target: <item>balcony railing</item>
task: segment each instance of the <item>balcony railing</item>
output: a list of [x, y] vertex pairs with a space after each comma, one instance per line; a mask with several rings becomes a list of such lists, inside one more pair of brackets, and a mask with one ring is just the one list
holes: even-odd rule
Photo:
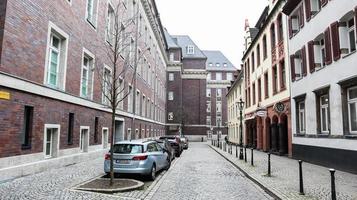
[[273, 47], [271, 51], [272, 55], [272, 63], [275, 63], [277, 60], [277, 56], [276, 47]]
[[283, 58], [285, 53], [284, 52], [284, 40], [281, 40], [278, 44], [278, 55], [279, 59], [282, 59]]

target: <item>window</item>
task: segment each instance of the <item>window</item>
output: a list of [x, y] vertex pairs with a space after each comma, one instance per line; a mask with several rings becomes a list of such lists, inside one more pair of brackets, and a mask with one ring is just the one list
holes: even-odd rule
[[302, 7], [302, 4], [300, 4], [300, 5], [292, 14], [289, 18], [288, 22], [289, 26], [289, 36], [290, 38], [294, 35], [300, 31], [300, 30], [304, 25], [304, 11]]
[[141, 114], [144, 118], [146, 116], [146, 112], [145, 114], [146, 110], [146, 98], [144, 95], [142, 98], [142, 109]]
[[174, 93], [171, 91], [169, 91], [168, 94], [168, 100], [170, 101], [174, 100]]
[[210, 113], [211, 111], [211, 101], [207, 101], [207, 110], [206, 108], [207, 113]]
[[320, 123], [321, 133], [329, 133], [330, 122], [329, 121], [330, 116], [329, 111], [329, 96], [327, 95], [323, 95], [319, 97], [320, 105]]
[[141, 101], [140, 95], [140, 91], [138, 91], [136, 92], [135, 107], [135, 114], [139, 115], [140, 113], [140, 99]]
[[269, 96], [269, 84], [268, 75], [267, 71], [264, 75], [264, 88], [265, 98], [266, 100]]
[[174, 53], [172, 51], [169, 55], [169, 59], [172, 63], [174, 60]]
[[355, 31], [355, 23], [353, 18], [348, 21], [348, 35], [349, 47], [349, 51], [350, 53], [356, 50], [356, 46]]
[[353, 87], [348, 89], [347, 88], [348, 109], [349, 129], [350, 133], [357, 133], [357, 87]]
[[216, 125], [219, 127], [223, 126], [222, 125], [222, 117], [221, 116], [217, 116], [216, 119]]
[[169, 73], [169, 81], [174, 81], [174, 73]]
[[217, 81], [221, 81], [222, 79], [222, 73], [216, 73], [216, 79]]
[[301, 134], [305, 134], [306, 128], [305, 121], [306, 123], [305, 112], [305, 100], [301, 101], [298, 101], [297, 104], [297, 132]]
[[255, 68], [255, 54], [253, 51], [251, 55], [252, 68], [252, 72], [254, 72]]
[[206, 125], [211, 126], [211, 116], [207, 116], [206, 119]]
[[211, 97], [211, 89], [206, 89], [206, 97]]
[[222, 89], [218, 88], [217, 90], [216, 88], [216, 96], [217, 98], [221, 98], [222, 96]]
[[261, 66], [260, 65], [260, 59], [261, 61], [260, 54], [260, 44], [258, 44], [257, 47], [256, 51], [257, 55], [257, 67]]
[[171, 121], [174, 119], [174, 113], [173, 112], [169, 112], [168, 115], [168, 120]]
[[311, 0], [311, 15], [316, 15], [321, 9], [321, 0]]
[[227, 63], [223, 63], [223, 67], [227, 67], [228, 66]]
[[99, 129], [98, 131], [99, 127], [99, 117], [95, 117], [94, 133], [94, 142], [97, 143], [98, 143], [98, 135]]
[[216, 104], [216, 110], [217, 114], [221, 114], [222, 112], [222, 102], [221, 101], [217, 101]]
[[49, 86], [56, 89], [64, 90], [65, 88], [66, 61], [68, 41], [69, 36], [59, 28], [55, 25], [49, 21], [49, 29], [50, 29], [48, 37], [49, 39], [47, 45], [47, 54], [46, 61], [45, 76], [44, 83]]
[[195, 51], [194, 46], [190, 45], [188, 46], [187, 47], [187, 54], [189, 55], [193, 55], [194, 53], [194, 49]]
[[106, 40], [109, 44], [113, 45], [114, 39], [114, 29], [115, 19], [115, 15], [114, 10], [110, 4], [108, 4], [107, 18], [106, 23]]
[[286, 77], [285, 62], [283, 61], [281, 62], [280, 63], [280, 68], [279, 73], [280, 71], [280, 89], [283, 90], [287, 87], [285, 85]]
[[300, 79], [307, 75], [307, 69], [306, 54], [306, 50], [305, 45], [304, 47], [293, 55], [290, 56], [291, 62], [291, 69], [292, 81], [294, 81], [298, 79]]
[[261, 102], [261, 98], [262, 100], [261, 95], [261, 80], [259, 77], [258, 82], [258, 86], [257, 84], [258, 90], [258, 102]]
[[74, 121], [74, 113], [69, 113], [68, 127], [67, 144], [72, 145], [73, 143], [73, 137]]
[[267, 57], [267, 42], [266, 35], [264, 35], [263, 40], [263, 59], [265, 60]]
[[93, 80], [92, 80], [94, 68], [94, 55], [85, 50], [84, 49], [83, 58], [82, 68], [81, 79], [81, 87], [80, 96], [84, 98], [91, 99], [92, 97], [92, 88]]
[[103, 92], [102, 103], [106, 105], [108, 105], [111, 99], [111, 80], [112, 80], [111, 76], [111, 72], [109, 68], [108, 67], [104, 67], [103, 78]]
[[276, 35], [275, 26], [274, 22], [271, 26], [270, 30], [271, 40], [271, 46], [272, 50], [275, 49], [276, 45]]
[[87, 0], [86, 18], [86, 20], [94, 27], [96, 26], [97, 8], [97, 2], [98, 4], [97, 0]]
[[213, 67], [213, 63], [209, 63], [209, 67]]
[[256, 86], [254, 82], [252, 85], [252, 102], [254, 106], [256, 103]]
[[211, 80], [211, 74], [210, 71], [207, 75], [207, 81]]
[[215, 65], [216, 67], [220, 67], [220, 63], [216, 63]]
[[128, 108], [127, 107], [128, 111], [128, 112], [132, 113], [133, 111], [133, 91], [132, 86], [129, 86], [128, 89], [128, 95], [127, 100], [128, 104], [127, 102]]
[[102, 131], [102, 141], [103, 149], [107, 149], [108, 147], [109, 133], [108, 128], [103, 128]]
[[31, 148], [32, 126], [33, 128], [33, 107], [31, 106], [25, 106], [24, 109], [24, 117], [22, 134], [21, 135], [22, 149], [26, 149]]
[[231, 73], [227, 73], [226, 76], [227, 76], [227, 80], [231, 81], [232, 79], [233, 81], [233, 74]]
[[127, 130], [127, 139], [130, 140], [131, 140], [132, 136], [131, 130], [129, 127]]
[[272, 69], [272, 73], [273, 89], [273, 95], [277, 93], [278, 92], [277, 90], [278, 84], [278, 80], [277, 67], [275, 66], [274, 65]]

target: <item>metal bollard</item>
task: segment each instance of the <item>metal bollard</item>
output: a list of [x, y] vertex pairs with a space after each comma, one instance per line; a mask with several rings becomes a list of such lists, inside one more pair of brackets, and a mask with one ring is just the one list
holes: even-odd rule
[[302, 160], [297, 161], [299, 162], [299, 178], [300, 186], [300, 190], [299, 194], [302, 195], [304, 195], [303, 181], [302, 166]]
[[253, 153], [254, 149], [252, 147], [251, 150], [251, 166], [254, 166], [254, 161], [253, 158], [254, 160]]
[[268, 175], [270, 178], [271, 174], [271, 162], [270, 157], [271, 159], [271, 155], [272, 154], [268, 153]]
[[336, 200], [336, 195], [335, 180], [335, 169], [331, 169], [329, 170], [331, 174], [331, 198], [332, 200]]
[[246, 149], [246, 145], [244, 148], [244, 156], [245, 154], [244, 159], [246, 163], [247, 161], [247, 156]]
[[236, 145], [236, 159], [238, 156], [238, 145]]

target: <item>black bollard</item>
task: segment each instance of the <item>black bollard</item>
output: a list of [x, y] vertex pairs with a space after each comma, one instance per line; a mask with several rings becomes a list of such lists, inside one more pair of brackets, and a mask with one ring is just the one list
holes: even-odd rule
[[299, 178], [300, 186], [300, 190], [299, 194], [302, 195], [304, 195], [303, 181], [302, 166], [302, 160], [297, 161], [299, 162]]
[[331, 169], [329, 170], [331, 174], [331, 198], [332, 200], [336, 200], [336, 195], [335, 180], [335, 169]]
[[254, 162], [253, 157], [254, 159], [253, 155], [253, 153], [254, 149], [252, 148], [251, 148], [251, 166], [254, 166]]
[[272, 154], [268, 153], [268, 175], [270, 178], [271, 174], [271, 160], [270, 162], [271, 155]]
[[236, 145], [236, 159], [238, 156], [238, 145]]
[[244, 161], [247, 162], [246, 155], [246, 147], [242, 147], [244, 148]]

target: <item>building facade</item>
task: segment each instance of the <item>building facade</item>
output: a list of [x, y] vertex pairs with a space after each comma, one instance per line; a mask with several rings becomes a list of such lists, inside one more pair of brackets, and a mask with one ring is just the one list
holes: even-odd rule
[[357, 173], [357, 148], [357, 112], [356, 107], [357, 95], [357, 69], [355, 65], [357, 60], [356, 51], [356, 44], [357, 0], [334, 0], [330, 1], [324, 0], [306, 0], [304, 1], [288, 1], [284, 8], [284, 12], [289, 18], [289, 49], [291, 72], [291, 101], [293, 136], [293, 157], [329, 167]]
[[[0, 175], [5, 179], [37, 172], [47, 168], [58, 167], [102, 156], [109, 146], [111, 127], [111, 112], [108, 108], [101, 87], [103, 79], [96, 69], [103, 69], [107, 75], [112, 72], [105, 66], [110, 66], [110, 61], [104, 49], [111, 48], [112, 42], [110, 35], [116, 16], [122, 27], [132, 33], [129, 49], [121, 54], [118, 70], [137, 52], [141, 50], [142, 60], [135, 57], [145, 75], [134, 69], [139, 68], [131, 64], [127, 71], [127, 75], [122, 77], [128, 96], [120, 105], [116, 113], [115, 134], [115, 141], [133, 138], [153, 137], [165, 134], [166, 82], [166, 42], [156, 6], [154, 1], [127, 0], [123, 1], [98, 0], [86, 1], [60, 0], [52, 1], [24, 0], [0, 1], [0, 127]], [[113, 14], [116, 7], [121, 9], [118, 16]], [[129, 19], [140, 23], [126, 23]], [[135, 84], [130, 84], [134, 78]]]
[[245, 41], [245, 52], [242, 60], [245, 80], [245, 99], [246, 103], [245, 116], [245, 144], [252, 147], [266, 151], [268, 151], [282, 155], [286, 154], [291, 155], [292, 150], [291, 145], [291, 134], [290, 99], [289, 74], [287, 46], [287, 17], [281, 12], [285, 1], [279, 0], [277, 1], [269, 0], [269, 4], [264, 10], [255, 27], [251, 28], [247, 21], [245, 27], [246, 34]]
[[[245, 102], [244, 94], [245, 88], [244, 89], [245, 84], [244, 79], [244, 73], [240, 72], [238, 76], [236, 76], [236, 79], [228, 89], [227, 98], [227, 102], [228, 124], [228, 138], [229, 142], [236, 144], [240, 144], [240, 138], [242, 135], [242, 142], [245, 140], [244, 135], [245, 137], [244, 131], [245, 129], [244, 124], [244, 120], [245, 106], [243, 106], [242, 113], [242, 117], [241, 119], [239, 105], [238, 103], [241, 101]], [[242, 129], [240, 129], [241, 127], [241, 121], [242, 123]]]
[[189, 36], [174, 36], [166, 32], [166, 36], [168, 47], [168, 51], [169, 63], [167, 69], [168, 91], [167, 98], [167, 130], [169, 134], [182, 134], [186, 136], [191, 140], [205, 140], [208, 138], [227, 135], [226, 100], [225, 96], [227, 92], [227, 88], [230, 84], [230, 80], [232, 80], [235, 69], [229, 60], [219, 51], [202, 51]]
[[207, 56], [206, 69], [208, 73], [207, 75], [206, 96], [206, 114], [207, 112], [206, 120], [207, 126], [206, 130], [208, 138], [223, 138], [228, 135], [228, 118], [227, 95], [228, 91], [227, 87], [229, 87], [234, 79], [234, 76], [236, 76], [237, 70], [230, 61], [226, 58], [222, 52], [218, 51], [202, 51]]

